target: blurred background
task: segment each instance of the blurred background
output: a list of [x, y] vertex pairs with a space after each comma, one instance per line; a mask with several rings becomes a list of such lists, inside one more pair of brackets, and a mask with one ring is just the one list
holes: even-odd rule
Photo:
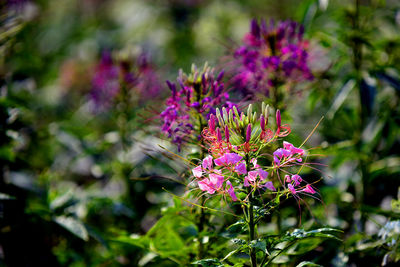
[[[322, 243], [324, 253], [318, 256], [321, 263], [328, 266], [374, 266], [395, 264], [400, 258], [400, 220], [398, 194], [400, 166], [400, 3], [396, 0], [356, 0], [352, 1], [326, 0], [246, 0], [219, 1], [215, 0], [0, 0], [0, 221], [0, 266], [176, 266], [159, 250], [152, 254], [138, 244], [127, 241], [128, 236], [145, 234], [160, 218], [162, 209], [171, 205], [173, 197], [162, 188], [180, 195], [185, 191], [185, 176], [189, 171], [182, 162], [158, 145], [178, 153], [177, 148], [160, 132], [161, 122], [159, 115], [170, 92], [164, 80], [175, 81], [180, 68], [189, 73], [192, 63], [202, 66], [206, 62], [219, 70], [224, 69], [249, 30], [251, 19], [293, 20], [305, 26], [305, 38], [309, 40], [309, 63], [314, 79], [287, 97], [285, 119], [292, 125], [293, 141], [300, 145], [324, 115], [323, 120], [307, 144], [322, 156], [315, 162], [321, 165], [323, 180], [318, 184], [323, 201], [314, 201], [312, 214], [304, 207], [303, 221], [343, 229], [342, 245]], [[295, 207], [286, 207], [282, 212], [287, 230], [296, 225], [299, 210]], [[116, 78], [138, 88], [133, 91], [114, 83]], [[190, 145], [180, 155], [192, 153]]]

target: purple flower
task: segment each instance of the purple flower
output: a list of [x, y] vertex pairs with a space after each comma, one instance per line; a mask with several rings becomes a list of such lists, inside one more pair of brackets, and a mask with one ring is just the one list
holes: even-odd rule
[[95, 71], [92, 80], [92, 88], [90, 94], [90, 98], [94, 105], [96, 110], [104, 110], [110, 108], [115, 102], [120, 92], [121, 87], [127, 88], [130, 94], [138, 101], [134, 104], [140, 103], [149, 98], [154, 98], [159, 94], [160, 88], [159, 80], [155, 72], [149, 63], [145, 55], [140, 55], [136, 63], [125, 61], [116, 62], [113, 60], [110, 52], [104, 51], [99, 64], [95, 67]]
[[[188, 114], [198, 114], [201, 118], [200, 120], [207, 120], [211, 118], [209, 122], [209, 127], [211, 131], [215, 131], [216, 122], [215, 117], [216, 108], [220, 108], [225, 107], [228, 112], [236, 105], [228, 101], [229, 95], [225, 90], [225, 86], [222, 80], [225, 71], [221, 71], [215, 79], [214, 70], [207, 67], [201, 72], [195, 68], [190, 75], [186, 75], [182, 71], [177, 79], [180, 89], [179, 91], [174, 83], [167, 81], [167, 84], [171, 91], [172, 96], [167, 99], [165, 109], [160, 115], [163, 120], [163, 125], [161, 129], [173, 142], [177, 144], [179, 150], [183, 143], [196, 139], [192, 138], [202, 133], [194, 131], [200, 129], [199, 123], [199, 116], [192, 116]], [[191, 127], [186, 127], [189, 123]], [[216, 130], [220, 134], [219, 129]], [[229, 139], [229, 135], [225, 136]]]
[[284, 144], [284, 148], [278, 148], [273, 154], [274, 164], [277, 166], [281, 166], [281, 164], [284, 164], [295, 161], [299, 162], [303, 161], [301, 157], [304, 155], [304, 150], [299, 148], [294, 147], [292, 144], [284, 141], [283, 146]]
[[303, 39], [304, 30], [303, 26], [291, 21], [283, 21], [275, 24], [272, 20], [268, 25], [263, 19], [260, 24], [253, 18], [250, 25], [250, 31], [244, 36], [244, 45], [240, 47], [235, 51], [233, 65], [234, 73], [234, 86], [244, 94], [249, 95], [260, 94], [268, 96], [270, 87], [280, 84], [292, 84], [314, 79], [308, 64], [308, 41]]

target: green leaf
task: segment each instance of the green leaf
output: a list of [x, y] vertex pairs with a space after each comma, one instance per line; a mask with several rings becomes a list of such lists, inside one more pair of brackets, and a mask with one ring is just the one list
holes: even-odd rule
[[227, 232], [229, 237], [233, 237], [246, 231], [247, 229], [247, 223], [242, 220], [240, 220], [235, 223], [231, 225], [227, 228]]
[[296, 266], [296, 267], [311, 266], [318, 267], [323, 265], [316, 264], [312, 262], [308, 261], [304, 261], [302, 262], [297, 265]]
[[146, 236], [142, 236], [134, 234], [133, 234], [129, 236], [119, 236], [116, 238], [110, 240], [110, 241], [135, 246], [140, 248], [144, 248], [144, 249], [149, 247], [149, 240]]
[[72, 217], [60, 216], [53, 218], [55, 222], [63, 227], [78, 237], [86, 241], [88, 241], [88, 233], [85, 227], [82, 222]]
[[255, 248], [257, 250], [259, 250], [265, 252], [266, 250], [266, 242], [262, 240], [252, 240], [250, 243], [250, 247]]
[[68, 190], [68, 191], [61, 195], [56, 197], [55, 199], [51, 201], [50, 205], [50, 209], [54, 211], [57, 210], [61, 210], [76, 204], [78, 202], [75, 198], [74, 200], [74, 195], [72, 190]]
[[217, 259], [203, 259], [190, 263], [196, 265], [200, 265], [204, 267], [220, 267], [225, 266]]
[[232, 242], [239, 245], [244, 245], [248, 243], [245, 241], [245, 240], [237, 238], [233, 238], [235, 239], [231, 239]]

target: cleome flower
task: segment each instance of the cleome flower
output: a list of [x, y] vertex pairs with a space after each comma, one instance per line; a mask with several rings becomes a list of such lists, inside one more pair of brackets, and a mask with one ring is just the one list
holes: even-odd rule
[[203, 70], [199, 70], [193, 65], [191, 74], [187, 75], [180, 71], [177, 81], [178, 85], [169, 81], [166, 82], [172, 94], [166, 101], [166, 108], [160, 115], [163, 121], [161, 130], [177, 145], [179, 150], [183, 144], [192, 140], [198, 140], [199, 136], [194, 133], [200, 133], [211, 115], [216, 114], [217, 107], [224, 107], [229, 110], [236, 105], [229, 101], [229, 96], [222, 80], [225, 72], [221, 71], [215, 78], [214, 70], [205, 64]]
[[99, 111], [108, 109], [114, 104], [118, 97], [122, 93], [122, 89], [126, 90], [127, 97], [129, 97], [129, 101], [134, 100], [138, 103], [142, 100], [149, 98], [153, 98], [158, 95], [161, 88], [157, 75], [151, 64], [149, 62], [148, 57], [144, 54], [139, 55], [135, 60], [130, 59], [116, 61], [112, 56], [110, 52], [106, 51], [103, 53], [100, 61], [96, 67], [92, 80], [92, 88], [90, 92], [90, 99], [94, 106], [95, 110]]
[[245, 95], [269, 95], [271, 88], [282, 85], [289, 87], [304, 81], [313, 79], [313, 76], [308, 65], [308, 41], [303, 39], [304, 31], [303, 26], [291, 21], [283, 21], [275, 23], [272, 19], [268, 25], [263, 19], [260, 24], [254, 19], [251, 23], [249, 32], [244, 36], [244, 44], [235, 51], [234, 58], [234, 86]]
[[[263, 151], [281, 138], [287, 136], [290, 132], [290, 126], [282, 124], [279, 109], [276, 113], [276, 128], [268, 127], [268, 106], [262, 104], [261, 115], [258, 119], [250, 104], [246, 116], [242, 111], [240, 115], [235, 107], [228, 111], [224, 107], [221, 112], [217, 109], [216, 116], [211, 115], [208, 121], [208, 127], [204, 127], [203, 134], [204, 142], [209, 149], [209, 155], [202, 160], [201, 164], [191, 170], [199, 189], [212, 195], [216, 193], [230, 196], [233, 201], [247, 201], [236, 196], [237, 192], [248, 194], [254, 192], [272, 191], [276, 194], [283, 192], [289, 193], [297, 197], [299, 193], [316, 194], [314, 188], [305, 182], [299, 174], [291, 174], [290, 170], [302, 162], [305, 151], [284, 140], [282, 147], [275, 150], [270, 164], [259, 165], [258, 160], [262, 158], [265, 163], [265, 155]], [[284, 167], [286, 174], [283, 184], [279, 178], [279, 173]]]

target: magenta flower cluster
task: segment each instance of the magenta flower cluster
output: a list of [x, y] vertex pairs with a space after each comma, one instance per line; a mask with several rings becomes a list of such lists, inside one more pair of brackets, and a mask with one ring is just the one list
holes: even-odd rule
[[177, 145], [180, 150], [183, 143], [188, 142], [194, 137], [196, 141], [200, 138], [203, 125], [205, 125], [210, 115], [215, 114], [217, 107], [225, 107], [229, 109], [236, 105], [229, 101], [229, 95], [225, 90], [223, 81], [222, 80], [224, 73], [222, 70], [215, 79], [213, 69], [207, 69], [202, 72], [195, 70], [189, 77], [181, 73], [177, 79], [179, 86], [167, 80], [167, 84], [172, 94], [166, 101], [166, 108], [160, 115], [163, 121], [162, 131]]
[[122, 88], [126, 89], [128, 97], [141, 101], [150, 98], [157, 97], [161, 88], [157, 74], [149, 62], [147, 56], [143, 54], [139, 56], [135, 62], [131, 62], [130, 60], [115, 62], [112, 57], [110, 52], [103, 52], [102, 57], [99, 63], [95, 68], [95, 71], [92, 80], [92, 88], [90, 94], [90, 98], [93, 102], [96, 110], [102, 110], [110, 108], [118, 96], [121, 92]]
[[[213, 156], [208, 156], [202, 160], [202, 164], [192, 169], [192, 172], [197, 181], [199, 189], [210, 194], [219, 193], [229, 195], [233, 201], [238, 201], [235, 191], [243, 191], [243, 189], [250, 186], [254, 189], [267, 189], [271, 191], [276, 191], [272, 177], [269, 179], [269, 172], [257, 164], [257, 161], [254, 157], [251, 161], [251, 166], [247, 166], [242, 156], [236, 153], [228, 152], [217, 158], [213, 158]], [[282, 167], [289, 167], [288, 162], [301, 162], [304, 154], [304, 150], [296, 147], [288, 142], [284, 142], [284, 148], [278, 148], [274, 153], [274, 166], [266, 168], [272, 171], [276, 170]], [[300, 175], [296, 174], [286, 175], [283, 184], [282, 182], [283, 189], [296, 196], [302, 192], [304, 193], [315, 194], [316, 192], [309, 183], [302, 187], [303, 180]]]
[[[235, 153], [225, 153], [220, 157], [215, 159], [211, 156], [207, 156], [202, 162], [203, 163], [192, 170], [194, 176], [198, 179], [197, 183], [200, 190], [204, 191], [210, 194], [214, 194], [216, 192], [229, 195], [233, 201], [238, 201], [232, 182], [237, 185], [239, 180], [242, 182], [244, 187], [254, 186], [252, 187], [265, 188], [275, 191], [275, 189], [271, 181], [267, 181], [268, 176], [268, 172], [264, 170], [258, 165], [256, 161], [253, 161], [253, 166], [249, 166], [249, 172], [243, 157]], [[208, 176], [205, 179], [204, 176]]]
[[251, 23], [250, 32], [245, 35], [244, 40], [244, 45], [236, 50], [235, 55], [234, 67], [236, 73], [234, 78], [235, 86], [245, 94], [255, 94], [259, 93], [268, 96], [270, 88], [284, 84], [291, 84], [307, 80], [312, 80], [313, 76], [307, 64], [308, 55], [307, 51], [309, 42], [303, 39], [304, 30], [303, 26], [291, 21], [285, 21], [276, 23], [272, 20], [268, 25], [263, 19], [260, 24], [255, 19]]

